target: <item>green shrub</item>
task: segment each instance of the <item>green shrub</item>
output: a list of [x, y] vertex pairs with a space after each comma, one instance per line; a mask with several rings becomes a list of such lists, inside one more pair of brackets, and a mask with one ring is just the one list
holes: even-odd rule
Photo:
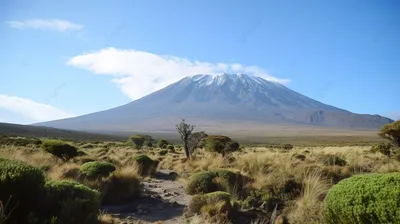
[[206, 150], [207, 151], [220, 153], [224, 155], [231, 152], [237, 151], [240, 149], [240, 145], [236, 142], [232, 141], [229, 137], [225, 136], [217, 135], [211, 135], [204, 138], [204, 146]]
[[78, 183], [71, 181], [51, 181], [45, 184], [46, 189], [45, 204], [43, 215], [45, 219], [51, 219], [51, 217], [56, 217], [56, 224], [79, 224], [84, 223], [91, 224], [98, 223], [97, 218], [101, 203], [100, 200], [100, 193], [97, 191]]
[[168, 152], [168, 150], [164, 149], [160, 150], [158, 152], [159, 155], [163, 156], [167, 154]]
[[136, 155], [138, 156], [134, 157], [135, 160], [138, 164], [140, 168], [140, 174], [143, 175], [151, 175], [155, 173], [157, 165], [152, 159], [145, 155]]
[[8, 221], [8, 223], [29, 223], [28, 219], [36, 210], [37, 212], [38, 203], [41, 199], [44, 191], [45, 178], [43, 172], [39, 169], [26, 164], [22, 162], [4, 159], [0, 159], [0, 201], [2, 201], [3, 205], [8, 204], [3, 214], [10, 214]]
[[282, 204], [282, 201], [275, 195], [274, 195], [271, 191], [267, 190], [262, 189], [264, 190], [250, 190], [250, 191], [246, 193], [248, 194], [246, 198], [241, 202], [242, 207], [247, 208], [261, 208], [269, 212], [271, 212], [274, 210], [275, 206]]
[[157, 144], [157, 147], [165, 149], [169, 144], [170, 143], [166, 140], [162, 139], [160, 139]]
[[330, 189], [324, 201], [324, 208], [323, 212], [327, 223], [335, 224], [340, 223], [346, 224], [355, 223], [400, 223], [400, 173], [379, 174], [370, 174], [358, 175], [345, 179], [341, 181]]
[[324, 155], [323, 159], [323, 163], [326, 165], [328, 165], [335, 166], [333, 165], [341, 166], [345, 166], [347, 164], [346, 160], [345, 160], [340, 157], [336, 155], [326, 154], [328, 155]]
[[392, 153], [393, 148], [391, 144], [389, 143], [380, 143], [371, 147], [371, 152], [376, 153], [374, 152], [379, 152], [384, 155], [388, 157], [389, 159]]
[[77, 148], [71, 145], [59, 140], [44, 140], [41, 145], [44, 150], [52, 154], [57, 157], [66, 161], [74, 157], [78, 156], [78, 152]]
[[144, 146], [152, 147], [153, 141], [154, 141], [151, 136], [147, 135], [134, 135], [130, 137], [128, 141], [130, 143], [137, 149], [139, 149], [143, 147]]
[[195, 194], [199, 194], [208, 193], [216, 191], [223, 191], [231, 193], [236, 192], [242, 187], [242, 177], [239, 173], [235, 173], [231, 171], [227, 170], [216, 170], [212, 171], [203, 171], [196, 173], [190, 177], [186, 187], [186, 192], [191, 195]]
[[108, 176], [114, 171], [116, 170], [116, 166], [111, 163], [107, 162], [94, 161], [92, 162], [87, 162], [81, 165], [80, 170], [81, 173], [90, 178], [94, 178]]
[[0, 139], [0, 145], [7, 145], [22, 146], [35, 145], [39, 145], [43, 142], [40, 139], [36, 138], [15, 137], [10, 137], [3, 135]]
[[170, 144], [168, 146], [167, 144], [166, 150], [167, 148], [169, 152], [175, 152], [175, 148], [174, 145]]

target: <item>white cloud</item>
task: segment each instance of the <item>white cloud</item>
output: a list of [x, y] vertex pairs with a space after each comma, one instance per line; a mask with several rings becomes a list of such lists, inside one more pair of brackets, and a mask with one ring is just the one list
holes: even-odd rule
[[173, 56], [163, 56], [141, 51], [110, 48], [106, 48], [96, 52], [81, 54], [70, 59], [67, 64], [88, 70], [94, 73], [113, 76], [112, 81], [118, 85], [125, 94], [134, 100], [160, 89], [184, 77], [200, 74], [240, 73], [262, 77], [268, 80], [285, 84], [290, 80], [276, 78], [267, 74], [265, 70], [256, 66], [246, 66], [239, 64], [215, 63], [192, 61], [185, 58], [181, 58]]
[[77, 24], [66, 20], [54, 19], [49, 20], [37, 19], [29, 19], [31, 20], [17, 21], [7, 21], [6, 23], [10, 26], [14, 28], [21, 29], [29, 29], [50, 30], [54, 30], [58, 31], [63, 32], [70, 30], [79, 30], [83, 29], [83, 25]]
[[28, 99], [20, 98], [15, 96], [11, 96], [0, 94], [0, 108], [4, 109], [31, 119], [37, 122], [47, 121], [65, 118], [71, 117], [75, 116], [72, 114], [61, 110], [49, 105], [38, 103], [34, 101]]

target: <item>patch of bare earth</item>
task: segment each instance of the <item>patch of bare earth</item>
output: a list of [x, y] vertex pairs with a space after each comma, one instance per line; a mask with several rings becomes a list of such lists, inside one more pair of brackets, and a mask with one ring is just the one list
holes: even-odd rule
[[130, 224], [133, 223], [148, 223], [177, 224], [182, 223], [182, 217], [185, 206], [189, 203], [191, 196], [186, 194], [185, 189], [182, 183], [175, 180], [176, 173], [170, 170], [159, 170], [152, 179], [147, 179], [143, 180], [143, 192], [140, 198], [135, 199], [127, 204], [121, 205], [105, 206], [103, 209], [108, 213], [122, 221], [120, 223]]

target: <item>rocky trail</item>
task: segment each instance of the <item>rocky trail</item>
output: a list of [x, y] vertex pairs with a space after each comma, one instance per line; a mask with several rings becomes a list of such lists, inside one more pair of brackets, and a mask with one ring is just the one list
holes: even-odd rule
[[[186, 194], [184, 186], [181, 182], [175, 180], [178, 174], [170, 170], [159, 170], [153, 177], [152, 179], [147, 179], [143, 180], [143, 192], [140, 198], [123, 205], [104, 206], [103, 210], [109, 214], [120, 219], [122, 223], [126, 224], [137, 223], [148, 223], [177, 224], [182, 223], [182, 217], [185, 206], [189, 203], [191, 196]], [[138, 222], [139, 219], [142, 222]]]

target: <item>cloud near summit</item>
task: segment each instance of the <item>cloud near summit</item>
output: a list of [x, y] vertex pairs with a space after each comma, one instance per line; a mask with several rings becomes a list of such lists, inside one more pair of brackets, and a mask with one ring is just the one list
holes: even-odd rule
[[247, 66], [239, 64], [215, 63], [197, 61], [179, 57], [171, 56], [159, 55], [146, 52], [127, 49], [106, 48], [95, 52], [81, 54], [68, 60], [67, 64], [69, 65], [88, 70], [96, 74], [108, 75], [112, 77], [112, 81], [129, 97], [134, 100], [144, 96], [162, 88], [184, 77], [200, 74], [240, 73], [262, 77], [270, 81], [278, 82], [282, 84], [288, 83], [290, 80], [277, 78], [270, 75], [262, 68], [255, 66]]

